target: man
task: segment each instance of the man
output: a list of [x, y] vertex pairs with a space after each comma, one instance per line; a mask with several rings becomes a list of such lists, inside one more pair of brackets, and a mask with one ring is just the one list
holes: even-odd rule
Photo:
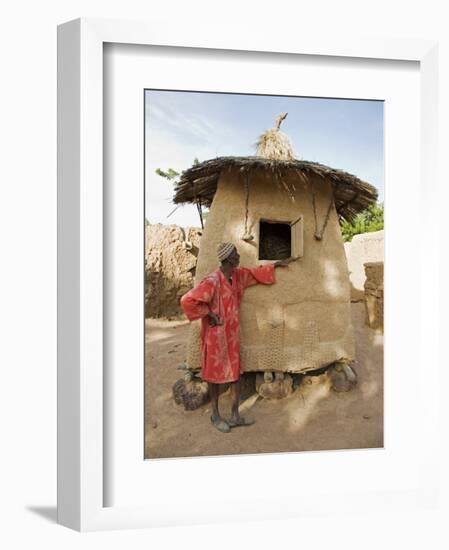
[[[201, 378], [207, 382], [212, 406], [211, 422], [220, 432], [228, 433], [231, 427], [252, 425], [253, 421], [239, 415], [240, 386], [239, 381], [242, 370], [240, 362], [240, 306], [244, 290], [250, 286], [257, 284], [273, 284], [275, 280], [274, 272], [276, 267], [285, 267], [297, 258], [282, 260], [252, 269], [238, 267], [240, 256], [235, 246], [231, 243], [221, 243], [217, 249], [217, 256], [221, 264], [219, 269], [206, 277], [194, 288], [181, 298], [181, 305], [189, 321], [201, 319], [201, 341], [202, 359]], [[231, 418], [227, 421], [220, 416], [218, 406], [219, 384], [230, 383], [232, 404], [231, 409]]]

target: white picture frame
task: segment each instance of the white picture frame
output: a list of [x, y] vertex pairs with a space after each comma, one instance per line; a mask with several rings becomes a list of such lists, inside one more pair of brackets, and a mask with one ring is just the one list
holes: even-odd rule
[[[203, 498], [194, 513], [184, 513], [178, 502], [144, 505], [106, 506], [104, 427], [106, 405], [104, 401], [104, 231], [103, 144], [103, 60], [105, 44], [157, 45], [173, 52], [178, 48], [196, 48], [243, 51], [353, 58], [414, 61], [419, 63], [421, 93], [420, 138], [421, 163], [420, 190], [427, 198], [420, 211], [421, 238], [419, 314], [421, 318], [438, 319], [437, 300], [423, 298], [424, 287], [435, 299], [438, 289], [432, 276], [438, 269], [438, 239], [434, 239], [439, 225], [433, 213], [438, 209], [438, 175], [435, 157], [438, 147], [436, 85], [438, 70], [437, 44], [431, 41], [411, 40], [345, 40], [266, 36], [256, 30], [250, 34], [237, 33], [231, 37], [214, 32], [193, 38], [179, 29], [172, 33], [151, 23], [80, 19], [58, 27], [58, 517], [59, 523], [78, 530], [92, 530], [145, 527], [266, 518], [248, 498], [225, 505], [229, 513], [218, 517]], [[287, 495], [280, 495], [270, 517], [295, 517], [339, 513], [364, 507], [368, 513], [389, 506], [407, 506], [415, 510], [435, 505], [439, 480], [436, 475], [424, 475], [408, 486], [359, 494], [355, 491], [308, 494], [305, 501], [295, 488]], [[431, 391], [424, 397], [420, 395], [425, 420], [429, 426], [426, 453], [420, 456], [415, 466], [427, 471], [437, 464], [437, 408]], [[427, 362], [426, 377], [438, 377], [438, 326], [422, 322], [419, 329], [422, 348], [428, 350], [427, 355], [421, 355], [417, 364], [418, 376], [424, 379], [423, 364]]]

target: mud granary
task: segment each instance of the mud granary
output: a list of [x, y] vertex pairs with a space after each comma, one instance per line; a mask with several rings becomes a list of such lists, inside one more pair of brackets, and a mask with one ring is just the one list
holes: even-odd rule
[[[296, 255], [300, 260], [276, 271], [276, 282], [273, 286], [257, 285], [246, 290], [241, 308], [241, 358], [244, 372], [266, 372], [301, 373], [325, 367], [337, 362], [350, 362], [354, 357], [354, 338], [350, 312], [350, 281], [340, 227], [340, 220], [351, 220], [377, 199], [377, 191], [373, 186], [342, 170], [295, 158], [278, 147], [263, 149], [260, 136], [258, 157], [220, 157], [203, 162], [185, 171], [176, 186], [174, 200], [176, 204], [193, 203], [210, 209], [200, 244], [195, 283], [219, 267], [216, 255], [218, 242], [232, 241], [239, 250], [242, 266], [251, 267]], [[187, 361], [187, 366], [193, 373], [200, 369], [199, 321], [192, 323]], [[276, 137], [279, 125], [269, 131]]]

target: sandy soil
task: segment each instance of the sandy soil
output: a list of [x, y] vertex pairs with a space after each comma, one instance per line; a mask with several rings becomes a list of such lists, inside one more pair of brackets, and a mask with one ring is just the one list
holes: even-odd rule
[[[179, 368], [185, 358], [188, 330], [188, 321], [167, 321], [146, 319], [146, 399], [145, 422], [146, 429], [145, 456], [149, 458], [203, 456], [227, 454], [251, 454], [263, 452], [302, 451], [383, 447], [383, 335], [364, 325], [364, 303], [354, 303], [351, 308], [356, 336], [356, 369], [358, 376], [358, 385], [348, 393], [336, 393], [331, 389], [327, 375], [313, 376], [304, 376], [302, 382], [288, 399], [274, 401], [264, 400], [255, 394], [243, 397], [241, 409], [257, 421], [253, 426], [235, 428], [225, 435], [219, 432], [210, 424], [210, 404], [193, 411], [185, 411], [181, 405], [176, 405], [172, 396], [172, 385], [184, 374]], [[226, 417], [230, 412], [229, 391], [220, 396], [220, 413]]]

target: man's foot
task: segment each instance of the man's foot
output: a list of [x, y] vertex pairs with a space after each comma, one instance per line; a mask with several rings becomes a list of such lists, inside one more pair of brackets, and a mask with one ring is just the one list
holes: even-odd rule
[[221, 432], [226, 433], [230, 432], [230, 427], [228, 423], [223, 419], [219, 416], [211, 416], [211, 421], [214, 426]]
[[238, 417], [233, 417], [228, 420], [228, 424], [230, 427], [245, 426], [249, 426], [255, 423], [254, 419], [247, 418], [245, 417], [240, 416]]

